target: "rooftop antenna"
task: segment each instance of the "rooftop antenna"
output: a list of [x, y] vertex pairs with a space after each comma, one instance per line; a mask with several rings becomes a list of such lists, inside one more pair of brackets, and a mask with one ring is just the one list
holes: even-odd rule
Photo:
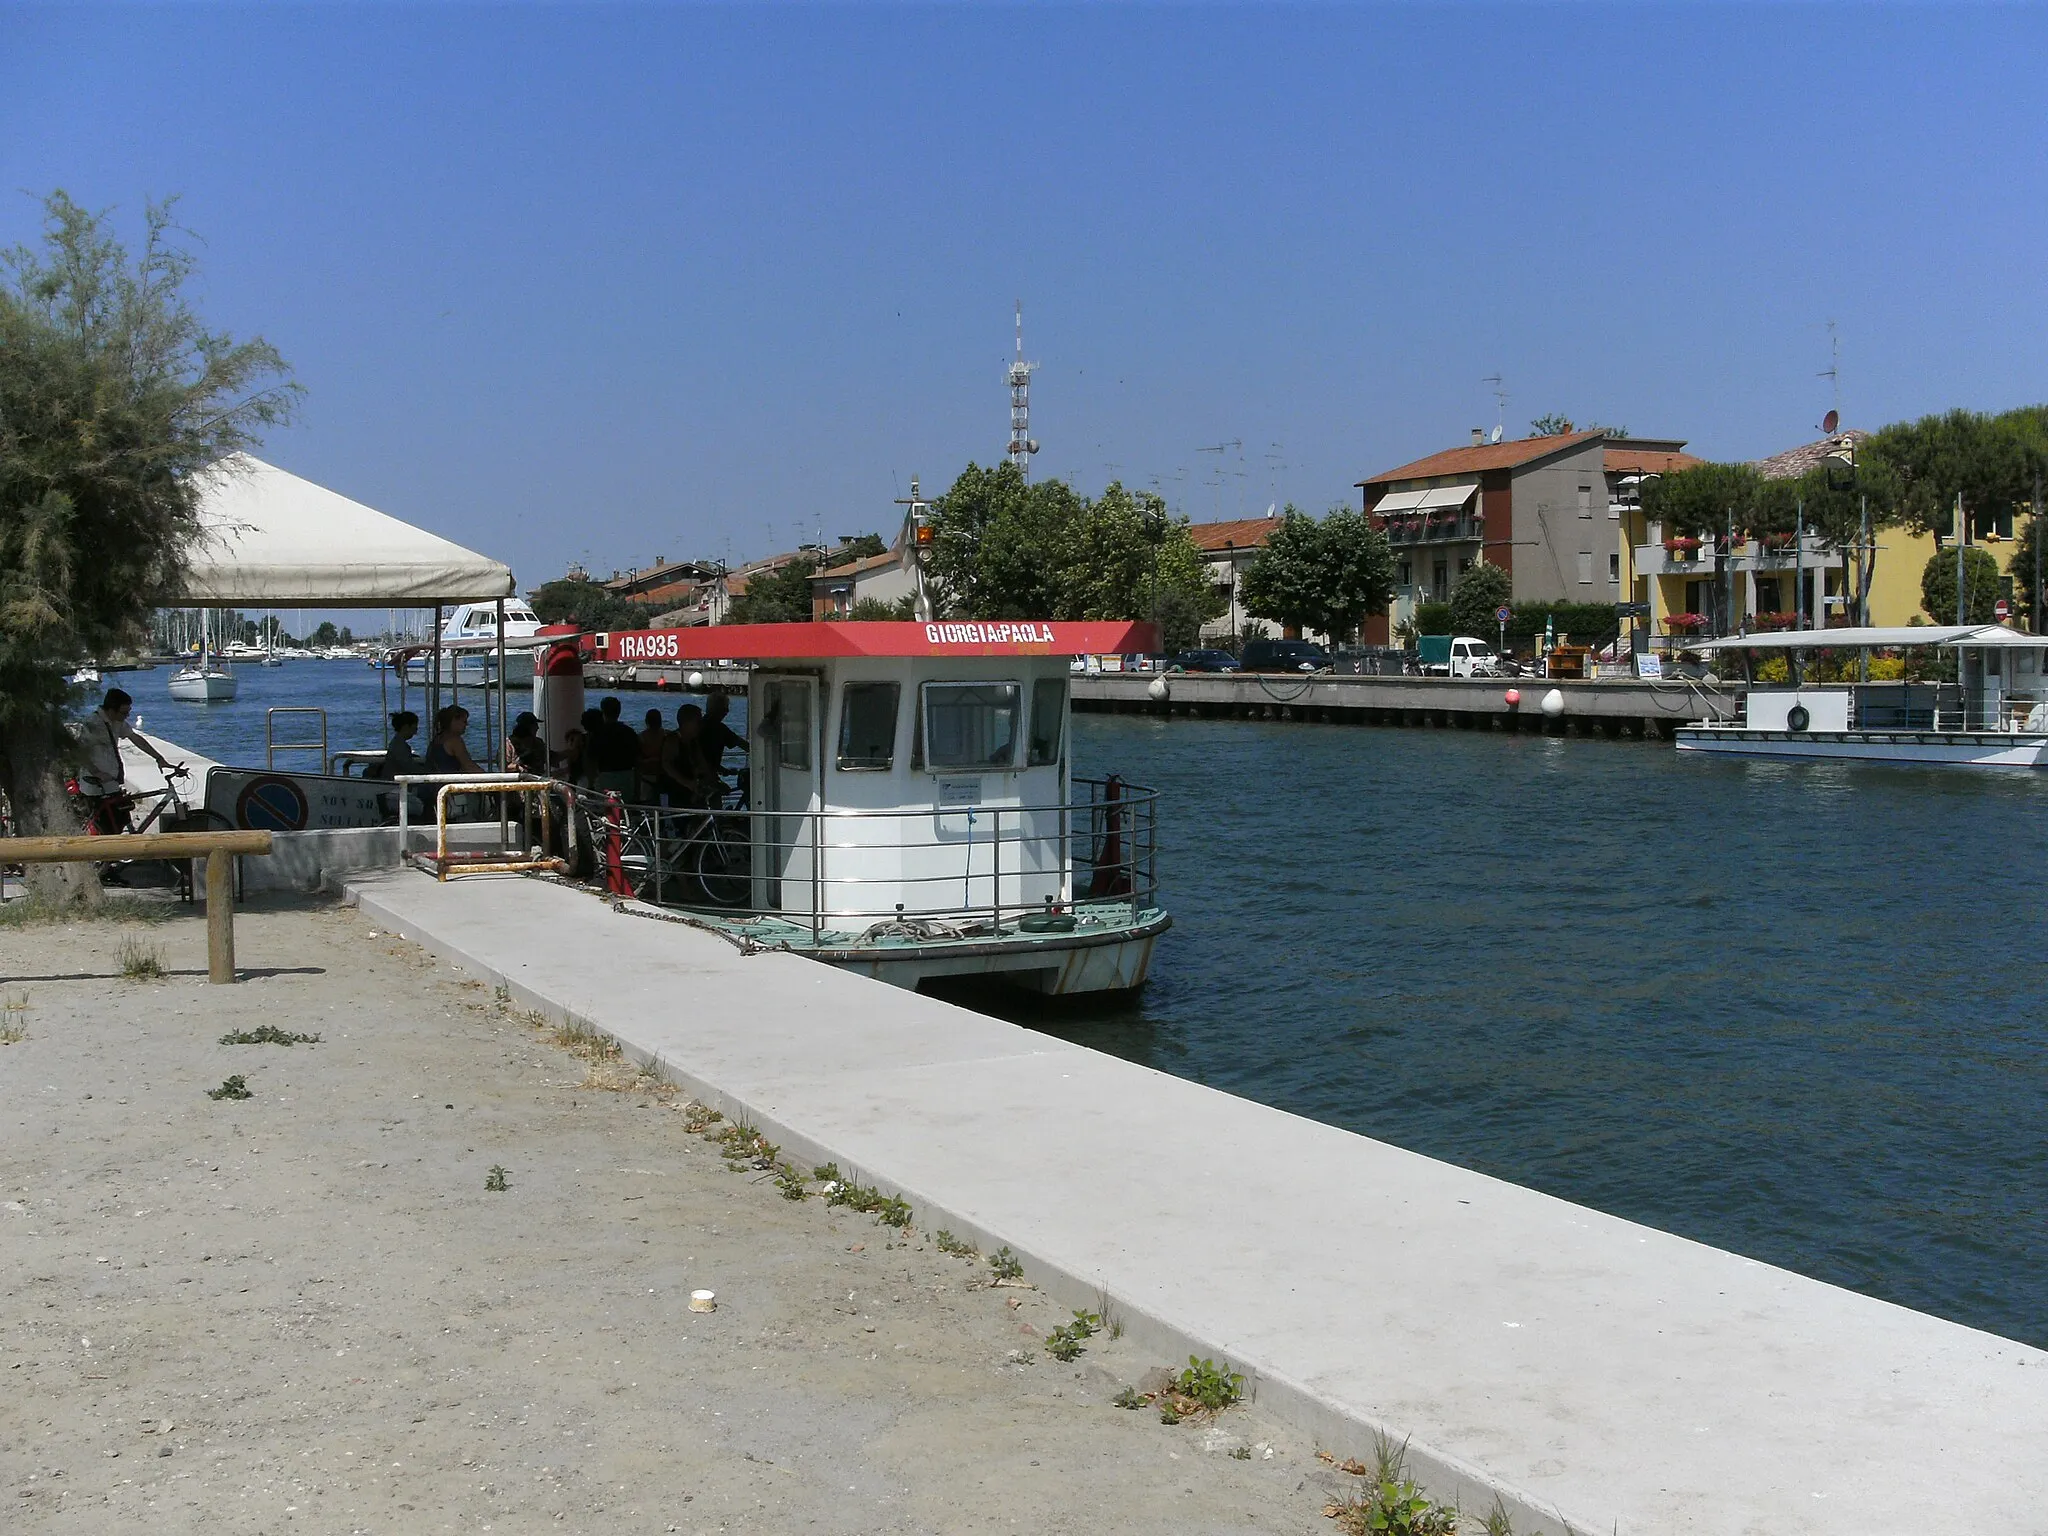
[[1491, 386], [1497, 402], [1497, 422], [1489, 440], [1496, 444], [1502, 441], [1504, 434], [1504, 424], [1505, 406], [1508, 396], [1502, 375], [1497, 373], [1483, 379], [1481, 382]]
[[1030, 437], [1029, 378], [1039, 365], [1024, 360], [1021, 320], [1021, 300], [1017, 300], [1015, 312], [1015, 354], [1008, 371], [1011, 405], [1011, 431], [1007, 455], [1009, 462], [1028, 479], [1030, 456], [1039, 451], [1040, 444]]
[[1840, 419], [1839, 356], [1839, 340], [1836, 320], [1828, 319], [1825, 324], [1829, 337], [1831, 364], [1829, 369], [1820, 371], [1816, 376], [1830, 379], [1832, 387], [1832, 408], [1828, 413], [1823, 431], [1830, 435], [1835, 431]]

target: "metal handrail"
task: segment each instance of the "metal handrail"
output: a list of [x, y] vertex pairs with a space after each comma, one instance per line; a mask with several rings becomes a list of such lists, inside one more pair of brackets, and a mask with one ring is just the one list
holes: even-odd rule
[[[597, 829], [619, 837], [610, 877], [657, 904], [800, 920], [801, 903], [780, 899], [755, 905], [756, 871], [746, 870], [747, 902], [715, 902], [700, 878], [695, 901], [689, 889], [669, 890], [670, 880], [684, 881], [683, 861], [691, 849], [717, 845], [723, 828], [745, 826], [745, 837], [723, 837], [728, 847], [807, 849], [809, 872], [765, 875], [779, 887], [792, 879], [809, 886], [809, 923], [815, 939], [829, 922], [939, 919], [984, 924], [990, 930], [1023, 916], [1110, 902], [1146, 911], [1158, 907], [1157, 789], [1118, 782], [1116, 800], [1108, 799], [1109, 780], [1077, 779], [1092, 792], [1086, 798], [1017, 806], [846, 808], [782, 811], [640, 805], [580, 786], [561, 785], [595, 847], [610, 847]], [[897, 870], [881, 877], [833, 872], [832, 854], [867, 853], [879, 848], [960, 850], [966, 867], [926, 873]], [[972, 816], [967, 839], [863, 841], [853, 834], [852, 824]], [[961, 884], [959, 900], [891, 901], [885, 906], [845, 899], [864, 888], [884, 885], [893, 896]], [[1058, 896], [1006, 900], [1003, 882], [1035, 876], [1057, 878]], [[1025, 819], [1057, 816], [1057, 830], [1031, 829]], [[1033, 868], [1021, 851], [1029, 846], [1050, 854]], [[773, 835], [765, 841], [754, 836], [760, 822], [773, 822]], [[975, 868], [974, 848], [987, 849], [988, 867]], [[1014, 861], [1003, 855], [1006, 847], [1020, 850]], [[975, 897], [985, 881], [987, 897]]]
[[[265, 713], [266, 743], [266, 768], [275, 770], [275, 752], [279, 750], [294, 751], [317, 751], [323, 771], [328, 762], [329, 734], [326, 708], [317, 706], [269, 706]], [[278, 741], [275, 737], [275, 717], [281, 714], [290, 715], [312, 715], [317, 717], [320, 735], [318, 741]]]

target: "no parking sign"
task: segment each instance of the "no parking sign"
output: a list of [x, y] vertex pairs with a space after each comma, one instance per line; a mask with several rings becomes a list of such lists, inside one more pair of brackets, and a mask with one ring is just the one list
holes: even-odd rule
[[295, 832], [306, 828], [309, 808], [305, 794], [290, 778], [278, 775], [263, 775], [249, 779], [236, 796], [234, 820], [239, 827], [276, 832]]

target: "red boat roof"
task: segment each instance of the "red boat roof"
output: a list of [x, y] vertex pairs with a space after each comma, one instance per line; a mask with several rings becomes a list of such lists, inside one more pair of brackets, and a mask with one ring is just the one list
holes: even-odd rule
[[1118, 654], [1144, 654], [1156, 649], [1155, 631], [1150, 623], [1126, 621], [998, 621], [883, 622], [841, 621], [598, 632], [588, 637], [591, 658], [603, 662], [830, 659], [834, 658]]

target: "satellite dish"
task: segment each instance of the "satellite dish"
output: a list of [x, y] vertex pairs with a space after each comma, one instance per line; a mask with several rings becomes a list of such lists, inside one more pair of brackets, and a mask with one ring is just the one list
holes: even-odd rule
[[1489, 442], [1497, 444], [1502, 440], [1502, 426], [1497, 424], [1489, 435]]
[[1831, 435], [1837, 431], [1839, 424], [1839, 412], [1831, 408], [1824, 417], [1822, 425], [1822, 432]]

